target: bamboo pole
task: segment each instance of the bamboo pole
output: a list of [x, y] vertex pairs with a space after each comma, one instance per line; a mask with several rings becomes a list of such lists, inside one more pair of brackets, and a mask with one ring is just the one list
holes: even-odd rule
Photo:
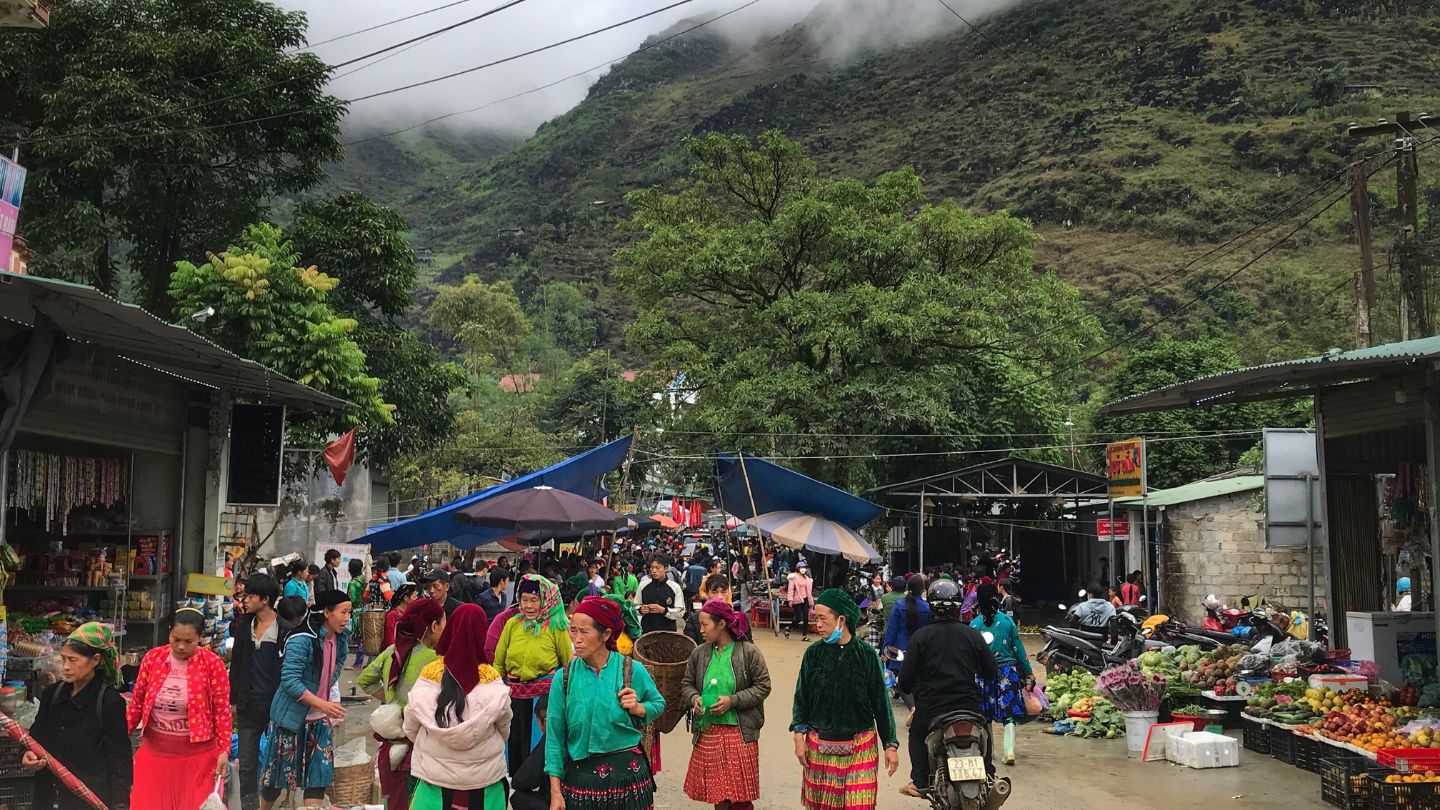
[[[758, 538], [761, 555], [760, 564], [760, 573], [764, 577], [766, 584], [767, 601], [770, 609], [772, 630], [778, 635], [779, 631], [779, 612], [775, 600], [773, 579], [765, 569], [765, 536], [758, 524], [753, 524]], [[756, 506], [743, 451], [737, 450], [737, 457], [739, 461], [753, 519], [758, 518], [758, 511]], [[778, 573], [778, 560], [775, 567]]]

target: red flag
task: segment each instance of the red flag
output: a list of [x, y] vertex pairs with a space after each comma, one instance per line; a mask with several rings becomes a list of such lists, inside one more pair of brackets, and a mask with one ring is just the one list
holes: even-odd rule
[[672, 504], [671, 517], [680, 527], [686, 525], [686, 514], [682, 502], [678, 498], [672, 498]]
[[327, 446], [324, 451], [324, 459], [337, 485], [343, 485], [347, 472], [354, 462], [355, 452], [355, 437], [356, 429], [352, 428], [349, 432], [343, 435]]
[[690, 505], [690, 525], [693, 527], [701, 527], [704, 523], [704, 515], [702, 505], [700, 501], [693, 501]]

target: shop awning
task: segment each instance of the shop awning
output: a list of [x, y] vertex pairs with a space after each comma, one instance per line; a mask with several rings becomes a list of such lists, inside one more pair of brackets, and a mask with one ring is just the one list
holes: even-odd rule
[[355, 406], [293, 380], [258, 363], [244, 359], [181, 326], [169, 323], [134, 305], [127, 304], [90, 287], [57, 280], [0, 272], [0, 317], [33, 328], [37, 312], [49, 317], [70, 340], [89, 345], [91, 349], [185, 381], [216, 389], [225, 389], [261, 400], [308, 410], [351, 410]]
[[459, 548], [473, 548], [515, 534], [513, 530], [472, 527], [456, 522], [456, 512], [490, 497], [520, 488], [549, 486], [600, 501], [607, 493], [598, 478], [618, 468], [626, 457], [632, 438], [627, 436], [532, 473], [516, 478], [435, 508], [417, 516], [371, 529], [364, 538], [374, 552], [408, 549], [445, 541]]
[[743, 519], [750, 519], [759, 514], [781, 511], [793, 511], [816, 514], [857, 530], [881, 513], [882, 507], [837, 488], [776, 464], [745, 454], [743, 469], [738, 456], [723, 454], [717, 458], [714, 481], [717, 500], [724, 510]]
[[1268, 364], [1212, 375], [1169, 386], [1114, 402], [1101, 409], [1099, 415], [1104, 417], [1188, 407], [1310, 396], [1325, 387], [1369, 380], [1410, 370], [1427, 361], [1440, 360], [1440, 337], [1430, 337], [1349, 351], [1334, 351], [1318, 356]]

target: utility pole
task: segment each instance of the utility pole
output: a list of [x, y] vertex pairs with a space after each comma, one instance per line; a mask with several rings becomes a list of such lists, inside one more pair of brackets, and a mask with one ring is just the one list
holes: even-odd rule
[[[1430, 336], [1431, 332], [1425, 300], [1425, 279], [1415, 242], [1418, 231], [1418, 204], [1416, 192], [1418, 169], [1414, 131], [1440, 127], [1440, 119], [1426, 114], [1414, 119], [1409, 112], [1398, 112], [1393, 122], [1382, 119], [1374, 125], [1362, 126], [1351, 124], [1346, 130], [1346, 138], [1355, 141], [1383, 135], [1394, 139], [1394, 146], [1399, 153], [1397, 165], [1397, 213], [1400, 226], [1398, 253], [1402, 302], [1400, 308], [1401, 340]], [[1357, 280], [1357, 336], [1364, 340], [1366, 331], [1373, 333], [1373, 260], [1369, 244], [1368, 199], [1365, 187], [1365, 171], [1363, 163], [1356, 167], [1352, 176], [1357, 232], [1361, 250], [1360, 276]], [[1366, 299], [1367, 284], [1371, 296]]]
[[1370, 212], [1367, 182], [1368, 178], [1366, 161], [1358, 161], [1352, 167], [1352, 208], [1357, 239], [1360, 250], [1360, 265], [1355, 284], [1356, 326], [1356, 348], [1369, 348], [1373, 343], [1373, 313], [1376, 303], [1376, 291], [1370, 229]]

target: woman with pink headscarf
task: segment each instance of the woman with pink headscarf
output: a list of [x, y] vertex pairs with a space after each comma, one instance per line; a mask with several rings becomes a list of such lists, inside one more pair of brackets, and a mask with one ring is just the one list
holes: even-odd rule
[[764, 722], [763, 702], [772, 690], [766, 661], [751, 640], [747, 619], [723, 599], [711, 599], [703, 604], [698, 621], [703, 642], [691, 653], [682, 687], [682, 697], [693, 713], [693, 749], [684, 786], [685, 793], [692, 800], [731, 810], [751, 810], [759, 795], [758, 738]]

